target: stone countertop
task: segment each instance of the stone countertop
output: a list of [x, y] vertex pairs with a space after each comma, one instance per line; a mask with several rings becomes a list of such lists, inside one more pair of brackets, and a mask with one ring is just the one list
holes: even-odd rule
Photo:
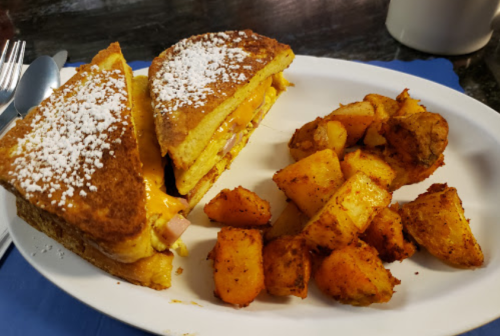
[[[424, 60], [442, 56], [423, 53], [403, 46], [391, 37], [384, 26], [389, 0], [357, 0], [353, 1], [331, 0], [284, 0], [224, 1], [176, 0], [172, 1], [154, 0], [145, 1], [133, 0], [96, 0], [76, 1], [2, 0], [0, 4], [0, 40], [7, 38], [20, 38], [27, 41], [26, 62], [31, 62], [37, 55], [53, 53], [62, 48], [69, 50], [70, 62], [89, 62], [96, 51], [103, 49], [112, 42], [119, 41], [127, 61], [150, 60], [171, 45], [183, 38], [205, 32], [249, 28], [261, 34], [275, 38], [281, 42], [291, 45], [296, 54], [310, 55], [362, 61], [378, 60], [383, 61], [400, 60], [407, 61], [417, 59]], [[466, 93], [500, 112], [500, 32], [496, 32], [486, 47], [474, 53], [462, 56], [446, 57], [454, 64], [454, 68]]]

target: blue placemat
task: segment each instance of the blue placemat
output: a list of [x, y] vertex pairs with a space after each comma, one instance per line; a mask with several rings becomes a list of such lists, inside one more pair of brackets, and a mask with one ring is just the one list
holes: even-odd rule
[[[0, 263], [0, 315], [2, 319], [0, 323], [0, 335], [10, 336], [15, 335], [25, 336], [36, 335], [64, 336], [68, 335], [79, 336], [87, 335], [96, 336], [113, 335], [134, 336], [151, 334], [125, 324], [98, 312], [70, 296], [48, 281], [26, 262], [15, 247], [11, 246], [5, 257]], [[374, 65], [396, 70], [425, 78], [450, 87], [464, 93], [459, 84], [458, 76], [454, 73], [452, 63], [445, 59], [433, 59], [433, 60], [405, 62], [399, 61], [383, 62], [375, 61], [367, 63]], [[500, 334], [500, 319], [462, 335], [464, 336], [491, 336]], [[134, 61], [129, 64], [135, 70], [150, 66], [151, 62]], [[65, 66], [77, 66], [82, 63], [70, 63]]]

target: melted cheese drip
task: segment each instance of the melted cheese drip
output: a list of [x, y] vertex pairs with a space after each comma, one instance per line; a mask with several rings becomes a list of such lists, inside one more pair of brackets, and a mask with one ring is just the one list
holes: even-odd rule
[[151, 108], [151, 100], [148, 94], [148, 78], [145, 76], [138, 76], [133, 78], [133, 120], [137, 138], [141, 161], [143, 165], [143, 177], [145, 182], [147, 199], [146, 208], [149, 220], [154, 219], [153, 228], [152, 232], [154, 236], [152, 240], [153, 247], [159, 251], [164, 250], [168, 247], [162, 241], [160, 232], [170, 219], [180, 211], [185, 209], [185, 205], [177, 198], [169, 195], [164, 192], [164, 167], [158, 142], [155, 133], [154, 117]]
[[219, 139], [224, 136], [229, 132], [236, 134], [245, 129], [253, 118], [257, 109], [262, 103], [266, 92], [273, 82], [272, 75], [258, 85], [256, 89], [238, 106], [222, 124], [215, 133], [213, 139]]

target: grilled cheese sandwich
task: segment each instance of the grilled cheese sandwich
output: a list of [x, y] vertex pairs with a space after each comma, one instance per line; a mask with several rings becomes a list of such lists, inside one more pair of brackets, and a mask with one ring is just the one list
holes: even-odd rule
[[[91, 64], [81, 66], [72, 78], [15, 125], [0, 141], [0, 183], [16, 195], [18, 215], [31, 225], [61, 243], [67, 248], [108, 272], [134, 283], [157, 289], [169, 287], [173, 255], [167, 248], [171, 247], [185, 228], [187, 221], [178, 212], [186, 208], [186, 203], [163, 193], [163, 162], [153, 130], [152, 111], [147, 97], [148, 93], [140, 79], [133, 80], [132, 72], [125, 61], [117, 42], [95, 56]], [[133, 103], [133, 97], [142, 98]]]
[[282, 74], [295, 57], [289, 46], [281, 44], [274, 40], [246, 30], [198, 35], [184, 40], [165, 51], [153, 61], [149, 72], [150, 90], [155, 112], [156, 133], [163, 155], [168, 155], [173, 163], [173, 168], [178, 192], [187, 198], [191, 210], [210, 186], [244, 146], [253, 130], [288, 85]]

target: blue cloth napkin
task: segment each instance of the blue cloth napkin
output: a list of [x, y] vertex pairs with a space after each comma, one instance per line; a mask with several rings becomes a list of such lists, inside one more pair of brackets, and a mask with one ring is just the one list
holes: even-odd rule
[[[64, 292], [47, 280], [28, 264], [15, 247], [11, 246], [5, 257], [0, 263], [0, 315], [3, 319], [0, 323], [0, 335], [8, 336], [17, 335], [39, 335], [62, 336], [71, 335], [75, 336], [86, 335], [100, 336], [109, 335], [136, 336], [150, 334], [109, 317], [87, 306]], [[423, 61], [419, 60], [410, 62], [394, 61], [386, 62], [374, 61], [367, 63], [403, 72], [428, 79], [447, 86], [464, 93], [464, 91], [459, 84], [458, 77], [454, 72], [452, 63], [444, 58]], [[500, 334], [500, 319], [477, 329], [463, 334], [463, 336], [491, 336]], [[144, 68], [149, 66], [152, 62], [135, 61], [130, 63], [133, 70]], [[77, 66], [82, 63], [72, 63], [65, 66]]]

